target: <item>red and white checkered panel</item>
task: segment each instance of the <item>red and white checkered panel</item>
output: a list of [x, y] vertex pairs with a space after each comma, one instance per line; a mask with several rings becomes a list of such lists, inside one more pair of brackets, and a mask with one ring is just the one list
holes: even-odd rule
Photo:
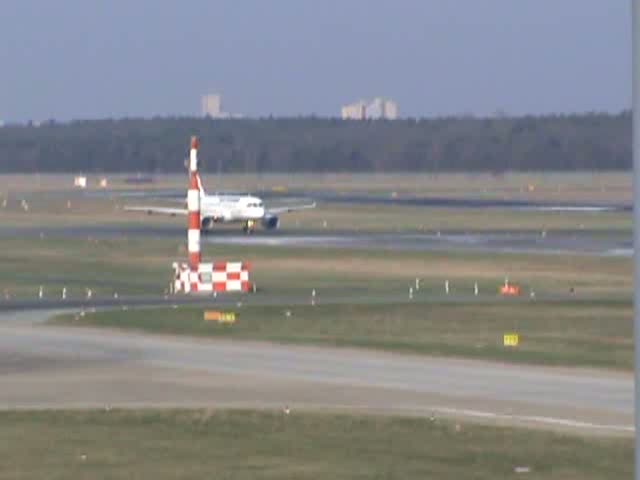
[[187, 264], [180, 264], [174, 263], [175, 274], [174, 287], [175, 293], [204, 292], [248, 292], [251, 287], [249, 273], [249, 264], [240, 262], [215, 262], [213, 263], [200, 263], [196, 279], [195, 272], [191, 273]]
[[198, 172], [198, 153], [199, 143], [196, 137], [192, 136], [189, 161], [189, 184], [187, 192], [188, 219], [187, 226], [188, 254], [188, 264], [177, 262], [173, 264], [175, 274], [173, 286], [174, 293], [250, 291], [249, 277], [249, 266], [241, 262], [225, 262], [201, 263], [200, 236], [201, 221], [200, 208], [200, 194], [202, 188]]

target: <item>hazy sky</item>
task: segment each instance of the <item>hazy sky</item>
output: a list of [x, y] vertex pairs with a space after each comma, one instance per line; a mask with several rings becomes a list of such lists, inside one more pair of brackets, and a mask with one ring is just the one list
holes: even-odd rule
[[183, 0], [2, 0], [0, 4], [0, 118], [6, 121], [197, 114], [202, 92], [221, 92], [225, 110], [250, 115], [337, 115], [341, 104], [366, 96], [388, 96], [398, 101], [402, 116], [430, 116], [467, 112], [482, 115], [501, 109], [512, 114], [601, 110], [617, 112], [630, 106], [630, 0]]

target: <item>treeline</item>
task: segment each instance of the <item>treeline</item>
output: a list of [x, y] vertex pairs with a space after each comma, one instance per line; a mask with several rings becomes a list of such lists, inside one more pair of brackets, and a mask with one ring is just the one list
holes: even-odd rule
[[389, 121], [348, 121], [314, 118], [217, 120], [193, 118], [167, 118], [81, 121], [62, 124], [50, 122], [36, 126], [7, 126], [0, 128], [0, 172], [173, 172], [183, 170], [190, 137], [193, 133], [201, 138], [201, 160], [204, 171], [245, 172], [437, 171], [596, 170], [629, 169], [632, 162], [630, 112], [615, 115], [593, 114], [510, 118], [449, 118]]

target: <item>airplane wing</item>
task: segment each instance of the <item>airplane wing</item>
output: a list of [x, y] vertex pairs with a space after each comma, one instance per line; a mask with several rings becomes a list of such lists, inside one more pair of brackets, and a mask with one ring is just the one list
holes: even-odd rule
[[290, 212], [303, 210], [312, 209], [316, 207], [316, 202], [312, 202], [314, 203], [303, 205], [295, 205], [275, 207], [267, 209], [266, 215], [273, 214], [287, 213]]
[[162, 207], [154, 206], [125, 206], [122, 208], [126, 211], [132, 211], [143, 212], [149, 214], [161, 214], [173, 216], [180, 215], [187, 215], [188, 212], [187, 209], [181, 208]]

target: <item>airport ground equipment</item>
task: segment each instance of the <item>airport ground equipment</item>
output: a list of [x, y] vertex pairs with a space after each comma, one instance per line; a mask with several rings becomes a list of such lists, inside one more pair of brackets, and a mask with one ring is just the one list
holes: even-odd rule
[[196, 136], [191, 138], [190, 152], [188, 161], [189, 181], [187, 196], [187, 240], [188, 260], [187, 264], [178, 262], [173, 262], [174, 277], [172, 285], [173, 293], [199, 293], [210, 294], [220, 292], [247, 292], [251, 289], [248, 264], [241, 262], [223, 262], [203, 263], [201, 258], [200, 237], [201, 233], [200, 192], [198, 181], [198, 154], [199, 142]]

